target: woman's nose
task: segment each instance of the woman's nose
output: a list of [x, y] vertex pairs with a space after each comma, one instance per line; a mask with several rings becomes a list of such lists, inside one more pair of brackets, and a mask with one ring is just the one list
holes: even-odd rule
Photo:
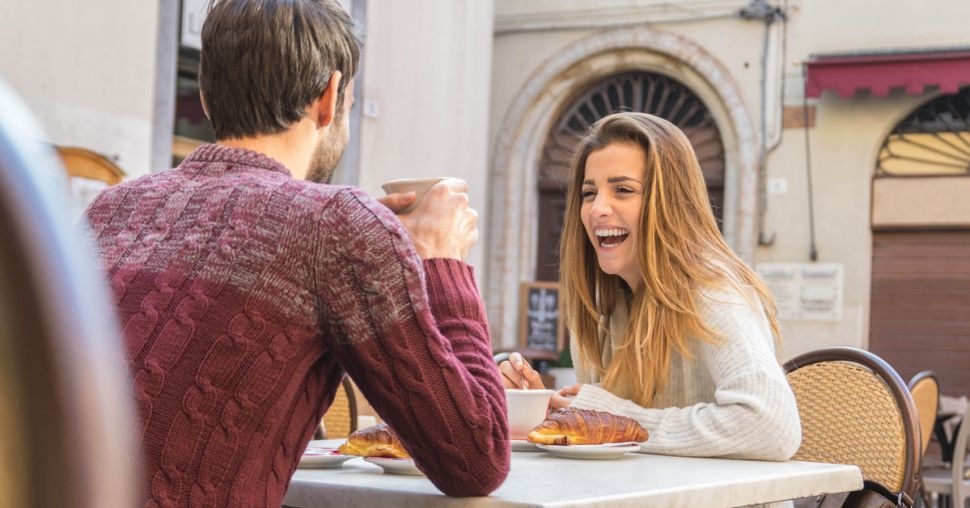
[[592, 203], [591, 210], [591, 214], [598, 216], [603, 216], [607, 215], [611, 212], [612, 208], [611, 204], [608, 198], [601, 193], [596, 196]]

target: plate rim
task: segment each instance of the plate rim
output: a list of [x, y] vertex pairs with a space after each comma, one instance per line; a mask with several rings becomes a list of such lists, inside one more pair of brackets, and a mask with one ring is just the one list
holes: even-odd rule
[[539, 451], [537, 444], [526, 439], [510, 439], [510, 447], [511, 451]]
[[642, 443], [632, 442], [624, 446], [619, 446], [615, 444], [606, 443], [602, 444], [558, 445], [535, 443], [538, 448], [554, 455], [584, 458], [584, 456], [591, 457], [598, 455], [607, 455], [619, 457], [626, 454], [640, 451]]
[[357, 457], [352, 455], [340, 454], [312, 455], [306, 455], [304, 451], [298, 464], [298, 468], [312, 469], [331, 468], [335, 468], [341, 466], [346, 462]]
[[[411, 470], [415, 471], [409, 475], [415, 476], [420, 475], [425, 476], [424, 472], [417, 468], [413, 458], [376, 457], [363, 457], [364, 461], [376, 465], [386, 472], [390, 469], [397, 470], [390, 473], [393, 474], [401, 474], [396, 471]], [[395, 464], [395, 466], [384, 467], [389, 464]]]

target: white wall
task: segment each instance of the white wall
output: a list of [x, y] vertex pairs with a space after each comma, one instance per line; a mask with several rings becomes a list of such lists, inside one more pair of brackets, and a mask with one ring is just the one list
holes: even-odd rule
[[113, 158], [129, 177], [143, 174], [149, 171], [158, 22], [158, 2], [134, 2], [127, 0], [103, 0], [35, 2], [4, 0], [0, 6], [0, 74], [27, 102], [54, 144], [83, 147]]
[[486, 207], [488, 104], [491, 62], [493, 4], [492, 0], [368, 0], [365, 44], [363, 93], [360, 149], [360, 186], [373, 195], [383, 195], [379, 185], [388, 179], [408, 177], [457, 176], [469, 182], [471, 205], [479, 211], [481, 239], [470, 254], [469, 260], [481, 278], [483, 270]]

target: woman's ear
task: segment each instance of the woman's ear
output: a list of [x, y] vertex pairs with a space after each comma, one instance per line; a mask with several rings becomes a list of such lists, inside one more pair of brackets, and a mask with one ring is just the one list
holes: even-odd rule
[[318, 100], [317, 115], [316, 121], [319, 127], [326, 127], [332, 124], [337, 115], [337, 101], [339, 93], [339, 89], [342, 78], [342, 72], [334, 70], [323, 92]]

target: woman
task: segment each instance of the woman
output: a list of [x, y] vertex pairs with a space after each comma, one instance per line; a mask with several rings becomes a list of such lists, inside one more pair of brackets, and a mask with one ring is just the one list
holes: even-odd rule
[[[754, 272], [726, 245], [717, 227], [700, 167], [687, 137], [670, 122], [649, 114], [625, 112], [607, 116], [596, 123], [580, 143], [573, 166], [560, 251], [561, 292], [579, 384], [562, 389], [549, 402], [553, 409], [567, 406], [606, 411], [635, 418], [651, 433], [642, 451], [674, 455], [788, 460], [800, 445], [801, 429], [795, 400], [775, 355], [775, 339], [779, 334], [773, 298]], [[542, 387], [538, 376], [518, 354], [501, 365], [507, 387]]]

